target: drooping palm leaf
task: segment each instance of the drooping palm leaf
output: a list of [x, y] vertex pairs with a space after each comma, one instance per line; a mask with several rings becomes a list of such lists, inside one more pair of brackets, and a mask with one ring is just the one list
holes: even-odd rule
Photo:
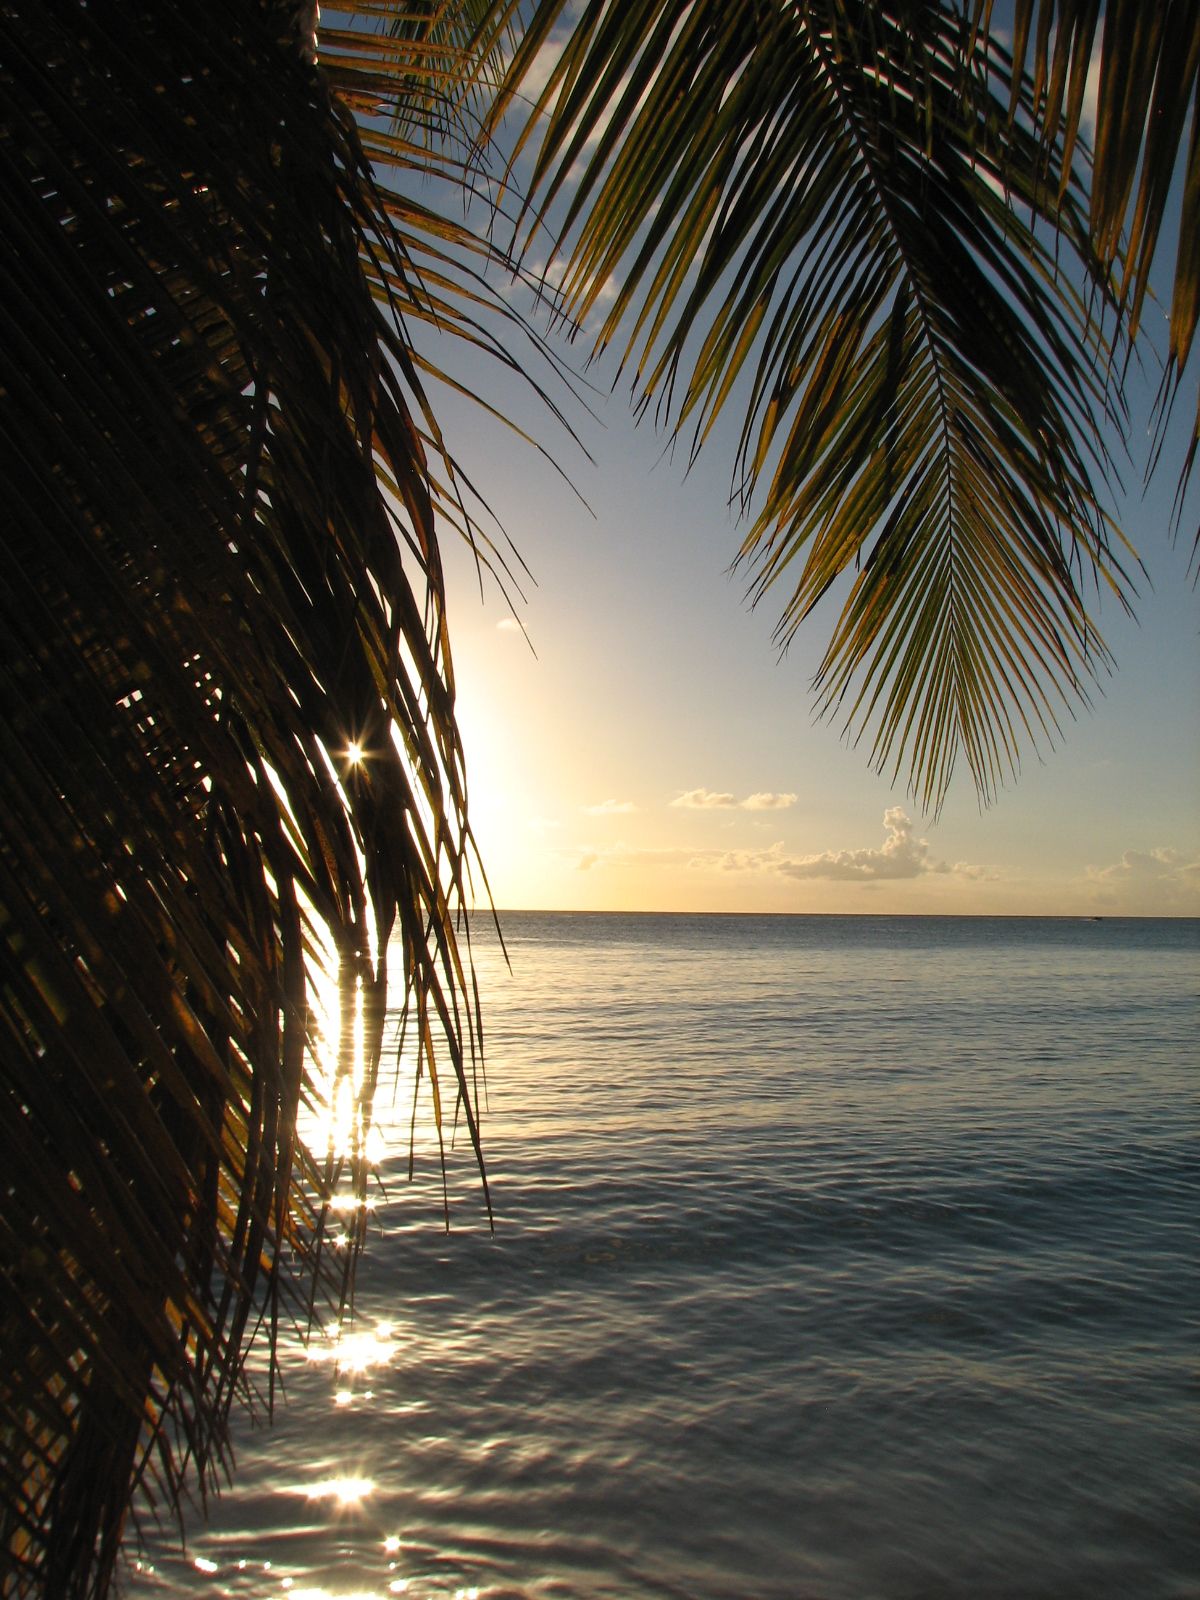
[[[1165, 419], [1191, 353], [1200, 314], [1200, 9], [1190, 0], [1165, 0], [1149, 5], [1129, 0], [1015, 0], [1012, 49], [1017, 67], [1030, 66], [1033, 82], [1031, 109], [1044, 156], [1061, 144], [1069, 154], [1082, 136], [1095, 144], [1087, 212], [1091, 238], [1101, 262], [1117, 274], [1120, 303], [1133, 333], [1137, 332], [1159, 254], [1171, 254], [1170, 227], [1164, 240], [1164, 224], [1173, 208], [1178, 229], [1171, 280], [1166, 362], [1160, 398]], [[1200, 385], [1199, 381], [1191, 443], [1180, 473], [1179, 506], [1200, 444]]]
[[[437, 505], [452, 516], [457, 496], [451, 464], [430, 465], [437, 432], [401, 315], [474, 337], [469, 283], [450, 225], [378, 188], [353, 120], [311, 59], [302, 6], [29, 0], [0, 13], [0, 243], [6, 292], [0, 305], [0, 437], [5, 466], [0, 642], [0, 1147], [5, 1195], [0, 1230], [0, 1549], [6, 1591], [99, 1595], [109, 1582], [134, 1483], [170, 1507], [187, 1481], [207, 1482], [220, 1459], [230, 1398], [246, 1391], [246, 1338], [261, 1319], [272, 1342], [300, 1262], [336, 1301], [346, 1272], [320, 1239], [321, 1206], [340, 1173], [296, 1142], [296, 1111], [314, 1089], [314, 1012], [322, 944], [335, 952], [344, 1018], [365, 1017], [358, 1120], [367, 1118], [381, 1047], [388, 937], [398, 938], [423, 1068], [446, 1068], [475, 1140], [469, 1077], [472, 999], [455, 921], [471, 850], [435, 533]], [[454, 267], [423, 285], [415, 245]]]
[[[533, 155], [532, 191], [548, 215], [563, 260], [565, 309], [581, 323], [615, 285], [595, 347], [621, 340], [642, 404], [657, 402], [701, 443], [726, 402], [745, 408], [736, 489], [757, 511], [741, 554], [753, 566], [755, 595], [780, 582], [789, 589], [779, 634], [785, 642], [829, 590], [849, 590], [817, 681], [824, 708], [847, 707], [850, 728], [871, 728], [876, 764], [907, 776], [925, 803], [939, 804], [961, 750], [985, 797], [1016, 767], [1024, 743], [1048, 735], [1108, 657], [1083, 598], [1089, 573], [1124, 596], [1128, 587], [1102, 500], [1105, 424], [1116, 403], [1104, 383], [1106, 274], [1091, 252], [1079, 180], [1044, 183], [1045, 155], [1032, 135], [1028, 84], [1015, 84], [1026, 118], [1009, 123], [1010, 76], [1004, 51], [949, 5], [786, 0], [731, 7], [714, 0], [591, 0], [574, 23], [523, 136]], [[509, 78], [514, 91], [552, 37], [558, 6], [538, 6]]]
[[1032, 105], [1043, 152], [1051, 163], [1056, 144], [1070, 152], [1082, 136], [1094, 145], [1088, 203], [1089, 228], [1102, 261], [1120, 273], [1120, 292], [1135, 330], [1141, 315], [1174, 184], [1180, 183], [1178, 228], [1170, 312], [1169, 359], [1180, 370], [1188, 358], [1200, 310], [1200, 15], [1191, 0], [1165, 0], [1152, 6], [1119, 0], [1016, 0], [1013, 17], [1013, 56], [1018, 69], [1028, 66], [1032, 73]]

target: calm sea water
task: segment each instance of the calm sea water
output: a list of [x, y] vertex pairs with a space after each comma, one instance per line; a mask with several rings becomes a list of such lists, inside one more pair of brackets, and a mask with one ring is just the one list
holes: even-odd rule
[[131, 1594], [455, 1596], [465, 1600], [1162, 1600], [1200, 1594], [1196, 1096], [1200, 930], [1198, 922], [521, 914], [504, 917], [513, 975], [487, 940], [478, 952], [488, 1033], [486, 1147], [497, 1225], [489, 1234], [468, 1150], [449, 1158], [452, 1231], [443, 1232], [437, 1155], [421, 1139], [415, 1183], [404, 1182], [406, 1135], [399, 1134], [362, 1270], [356, 1334], [337, 1363], [287, 1356], [288, 1400], [273, 1428], [242, 1433], [236, 1485], [194, 1530], [186, 1558], [154, 1546]]

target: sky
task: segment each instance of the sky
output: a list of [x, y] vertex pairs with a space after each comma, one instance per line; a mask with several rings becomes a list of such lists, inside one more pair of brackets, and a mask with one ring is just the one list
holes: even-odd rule
[[[741, 533], [727, 498], [735, 444], [734, 419], [718, 429], [691, 472], [649, 423], [633, 425], [623, 388], [609, 394], [610, 373], [593, 371], [595, 418], [570, 410], [591, 461], [508, 380], [470, 373], [505, 414], [528, 425], [570, 478], [572, 489], [542, 456], [463, 400], [440, 393], [436, 409], [451, 450], [477, 483], [531, 574], [513, 608], [456, 540], [446, 544], [451, 630], [473, 822], [494, 903], [500, 908], [751, 912], [1200, 915], [1200, 654], [1197, 593], [1190, 568], [1196, 496], [1176, 541], [1169, 513], [1192, 401], [1186, 388], [1176, 408], [1174, 439], [1147, 494], [1140, 483], [1146, 415], [1139, 416], [1118, 519], [1146, 565], [1133, 620], [1106, 597], [1095, 612], [1119, 670], [1096, 685], [1093, 710], [1066, 722], [1058, 748], [1026, 753], [1020, 774], [984, 809], [962, 762], [939, 816], [926, 816], [904, 787], [871, 770], [868, 748], [850, 746], [836, 720], [815, 721], [810, 683], [835, 619], [818, 610], [782, 657], [771, 636], [782, 594], [749, 607], [746, 574], [730, 571]], [[1152, 380], [1132, 398], [1147, 413]]]
[[495, 904], [507, 908], [771, 912], [1200, 915], [1200, 657], [1186, 536], [1173, 544], [1157, 501], [1134, 506], [1126, 524], [1150, 572], [1132, 622], [1113, 604], [1101, 606], [1101, 626], [1119, 665], [1055, 750], [1027, 756], [1020, 775], [984, 810], [963, 768], [936, 820], [870, 767], [866, 750], [849, 746], [835, 722], [814, 720], [809, 683], [833, 618], [815, 616], [782, 658], [772, 640], [770, 596], [751, 611], [742, 577], [729, 571], [738, 529], [725, 504], [729, 462], [713, 455], [685, 479], [680, 463], [661, 459], [662, 439], [631, 425], [616, 396], [588, 444], [597, 461], [570, 463], [593, 516], [531, 451], [462, 415], [463, 451], [535, 579], [514, 614], [492, 583], [481, 588], [465, 550], [448, 549], [451, 631], [473, 821]]

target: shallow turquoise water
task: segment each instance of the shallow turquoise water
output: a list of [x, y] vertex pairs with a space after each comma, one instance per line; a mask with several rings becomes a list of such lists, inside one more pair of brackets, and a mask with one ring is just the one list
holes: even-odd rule
[[159, 1541], [129, 1588], [133, 1596], [349, 1594], [619, 1600], [1053, 1600], [1200, 1596], [1196, 1391], [1197, 1039], [1200, 926], [1194, 922], [520, 915], [504, 917], [513, 976], [487, 939], [478, 950], [488, 1032], [489, 1105], [483, 1124], [497, 1230], [488, 1234], [469, 1151], [449, 1159], [452, 1231], [443, 1233], [437, 1157], [426, 1147], [410, 1187], [401, 1134], [361, 1273], [358, 1332], [376, 1336], [358, 1375], [288, 1356], [288, 1402], [271, 1430], [243, 1434], [236, 1485], [180, 1557]]

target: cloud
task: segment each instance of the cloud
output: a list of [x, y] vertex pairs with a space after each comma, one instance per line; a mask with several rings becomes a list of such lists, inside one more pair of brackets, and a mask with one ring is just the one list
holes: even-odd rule
[[669, 803], [672, 807], [690, 809], [729, 809], [734, 808], [739, 804], [732, 793], [717, 793], [701, 788], [681, 793]]
[[522, 631], [521, 624], [514, 617], [506, 617], [497, 622], [496, 627], [497, 631], [509, 633], [519, 633]]
[[531, 99], [537, 97], [544, 90], [559, 59], [568, 34], [564, 31], [559, 37], [549, 40], [540, 47], [528, 69], [522, 83], [522, 92]]
[[779, 870], [782, 860], [782, 842], [776, 842], [770, 846], [757, 850], [735, 849], [715, 854], [710, 863], [723, 872], [755, 872]]
[[[885, 837], [882, 846], [833, 851], [797, 858], [786, 855], [781, 841], [754, 849], [679, 846], [652, 848], [633, 847], [623, 842], [601, 848], [586, 848], [577, 865], [584, 871], [598, 864], [619, 868], [671, 868], [689, 871], [771, 874], [793, 879], [876, 882], [943, 876], [978, 881], [996, 877], [994, 870], [967, 862], [952, 863], [931, 859], [928, 841], [915, 837], [911, 818], [897, 805], [884, 812]], [[745, 804], [728, 795], [709, 796], [709, 791], [699, 790], [679, 797], [676, 803], [704, 809]]]
[[1094, 882], [1111, 885], [1168, 887], [1193, 890], [1200, 889], [1200, 860], [1188, 860], [1174, 847], [1160, 846], [1147, 851], [1136, 849], [1125, 850], [1119, 862], [1100, 868], [1088, 866], [1086, 875]]
[[607, 799], [601, 803], [583, 808], [588, 815], [606, 815], [629, 814], [637, 811], [637, 806], [631, 800], [618, 801], [614, 799]]
[[791, 878], [870, 882], [912, 879], [930, 874], [952, 874], [975, 878], [983, 876], [984, 870], [962, 862], [953, 866], [930, 859], [928, 842], [913, 835], [913, 822], [900, 806], [885, 810], [883, 821], [886, 836], [881, 847], [833, 850], [780, 863], [778, 871]]
[[579, 870], [588, 870], [596, 866], [641, 870], [658, 867], [685, 870], [760, 871], [778, 865], [782, 850], [781, 842], [761, 850], [723, 850], [712, 847], [636, 847], [623, 841], [607, 846], [563, 848], [560, 853], [574, 855]]
[[972, 881], [981, 881], [998, 876], [993, 872], [989, 871], [987, 867], [966, 862], [958, 862], [947, 868], [942, 867], [938, 870], [949, 870], [953, 875], [965, 878]]
[[756, 792], [741, 800], [730, 792], [715, 792], [701, 788], [681, 793], [669, 803], [672, 807], [690, 809], [742, 809], [754, 811], [787, 809], [795, 804], [798, 797], [795, 793]]
[[1088, 867], [1088, 875], [1098, 881], [1107, 882], [1115, 881], [1126, 882], [1132, 879], [1155, 879], [1200, 871], [1200, 863], [1185, 863], [1177, 850], [1170, 847], [1157, 847], [1149, 851], [1131, 849], [1124, 851], [1120, 861], [1105, 868]]
[[1098, 111], [1098, 96], [1101, 64], [1102, 40], [1098, 38], [1094, 40], [1086, 78], [1080, 115], [1080, 124], [1085, 137], [1094, 141]]

